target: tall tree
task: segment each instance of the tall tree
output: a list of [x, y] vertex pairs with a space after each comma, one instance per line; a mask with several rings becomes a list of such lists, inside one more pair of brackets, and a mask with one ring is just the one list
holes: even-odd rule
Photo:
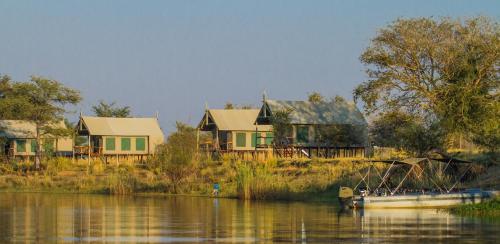
[[[427, 125], [437, 125], [449, 133], [462, 133], [470, 136], [485, 147], [498, 148], [500, 135], [499, 123], [500, 109], [498, 92], [500, 87], [499, 75], [500, 55], [500, 28], [498, 23], [485, 17], [476, 17], [464, 21], [445, 18], [437, 20], [430, 18], [398, 19], [387, 27], [380, 30], [369, 46], [359, 58], [367, 67], [366, 72], [369, 79], [357, 87], [354, 92], [354, 97], [363, 101], [366, 113], [387, 113], [398, 111], [424, 119]], [[486, 136], [493, 137], [485, 140]]]
[[228, 110], [235, 109], [235, 105], [234, 107], [233, 103], [229, 102], [226, 102], [225, 106], [224, 104], [224, 109]]
[[131, 114], [130, 107], [128, 106], [118, 107], [115, 102], [110, 103], [106, 103], [106, 102], [102, 100], [96, 105], [92, 106], [92, 109], [95, 115], [99, 117], [116, 117], [121, 118], [130, 117], [130, 112]]
[[42, 153], [42, 137], [47, 134], [56, 135], [63, 135], [68, 131], [53, 127], [54, 125], [61, 122], [64, 118], [65, 106], [71, 104], [75, 105], [80, 102], [81, 98], [78, 91], [66, 87], [57, 81], [41, 77], [32, 76], [30, 82], [12, 82], [10, 81], [3, 83], [0, 100], [0, 105], [1, 117], [5, 119], [17, 119], [29, 121], [35, 124], [36, 132], [36, 137], [35, 168], [39, 170]]
[[313, 93], [309, 94], [308, 99], [309, 102], [316, 103], [324, 102], [324, 97], [318, 92], [311, 92]]

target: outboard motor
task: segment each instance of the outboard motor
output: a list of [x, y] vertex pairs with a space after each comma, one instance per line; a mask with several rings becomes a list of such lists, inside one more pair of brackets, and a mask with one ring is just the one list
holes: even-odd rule
[[338, 198], [341, 208], [346, 208], [353, 207], [353, 202], [354, 196], [353, 191], [351, 188], [347, 187], [340, 187], [339, 191], [339, 195]]

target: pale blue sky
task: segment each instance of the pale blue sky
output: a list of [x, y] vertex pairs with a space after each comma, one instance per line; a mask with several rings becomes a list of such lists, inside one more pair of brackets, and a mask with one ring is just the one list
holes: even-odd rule
[[500, 1], [307, 1], [229, 1], [55, 1], [12, 1], [0, 0], [0, 73], [10, 75], [16, 80], [27, 80], [30, 75], [41, 75], [56, 79], [82, 92], [84, 100], [77, 109], [89, 115], [91, 106], [101, 99], [131, 106], [136, 116], [150, 116], [159, 110], [161, 125], [167, 133], [173, 129], [176, 120], [196, 124], [201, 117], [206, 101], [212, 109], [221, 107], [228, 101], [238, 104], [260, 104], [262, 91], [266, 90], [271, 99], [304, 100], [309, 92], [318, 91], [327, 96], [340, 95], [352, 99], [352, 89], [366, 78], [358, 58], [378, 29], [399, 17], [434, 16], [466, 17], [481, 14], [498, 18], [500, 14]]

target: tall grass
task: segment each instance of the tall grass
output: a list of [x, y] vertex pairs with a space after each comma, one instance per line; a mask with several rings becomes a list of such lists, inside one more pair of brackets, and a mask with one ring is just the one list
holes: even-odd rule
[[[189, 167], [190, 171], [183, 179], [181, 184], [176, 185], [168, 175], [153, 164], [145, 166], [105, 164], [97, 161], [90, 164], [77, 162], [73, 163], [70, 159], [54, 158], [44, 162], [45, 168], [41, 171], [35, 171], [31, 169], [32, 164], [20, 161], [9, 164], [0, 164], [0, 189], [8, 190], [53, 191], [116, 194], [159, 193], [177, 193], [199, 195], [211, 195], [213, 183], [219, 183], [221, 187], [219, 196], [226, 197], [237, 197], [242, 199], [297, 200], [325, 200], [336, 201], [336, 194], [340, 185], [352, 187], [361, 180], [362, 175], [354, 173], [358, 170], [366, 170], [366, 165], [354, 163], [350, 160], [303, 159], [287, 160], [272, 158], [266, 162], [248, 161], [241, 161], [234, 158], [229, 158], [225, 161], [201, 161]], [[437, 169], [428, 173], [433, 176], [433, 180], [445, 183], [450, 180], [447, 176], [439, 174]], [[414, 178], [411, 174], [408, 180], [411, 183], [421, 182], [417, 187], [424, 187], [433, 183]], [[395, 170], [396, 175], [389, 181], [394, 187], [404, 175], [404, 171], [399, 172]], [[370, 186], [378, 185], [380, 181], [372, 168]], [[387, 169], [388, 164], [374, 164], [382, 175]]]
[[133, 173], [133, 168], [129, 167], [119, 167], [112, 171], [108, 176], [108, 188], [110, 194], [120, 195], [124, 195], [134, 193], [138, 185], [138, 181]]
[[237, 173], [236, 177], [238, 197], [241, 199], [285, 199], [289, 198], [290, 190], [287, 182], [282, 176], [272, 173], [269, 166], [256, 163], [242, 163], [237, 166]]
[[492, 217], [500, 217], [500, 198], [493, 199], [493, 200], [477, 204], [470, 204], [457, 206], [450, 209], [450, 212], [456, 214], [464, 216], [469, 216]]

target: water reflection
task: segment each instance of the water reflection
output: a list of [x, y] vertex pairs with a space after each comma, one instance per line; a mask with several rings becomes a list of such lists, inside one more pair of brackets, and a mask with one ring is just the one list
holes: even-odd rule
[[496, 232], [500, 226], [498, 221], [462, 218], [447, 214], [446, 212], [428, 209], [424, 210], [375, 210], [355, 212], [348, 210], [343, 212], [328, 204], [255, 202], [194, 197], [116, 197], [93, 195], [81, 195], [18, 193], [0, 193], [0, 242], [249, 242], [289, 242], [298, 243], [321, 242], [391, 242], [400, 243], [404, 241], [472, 241], [477, 240], [494, 242], [500, 235]]

